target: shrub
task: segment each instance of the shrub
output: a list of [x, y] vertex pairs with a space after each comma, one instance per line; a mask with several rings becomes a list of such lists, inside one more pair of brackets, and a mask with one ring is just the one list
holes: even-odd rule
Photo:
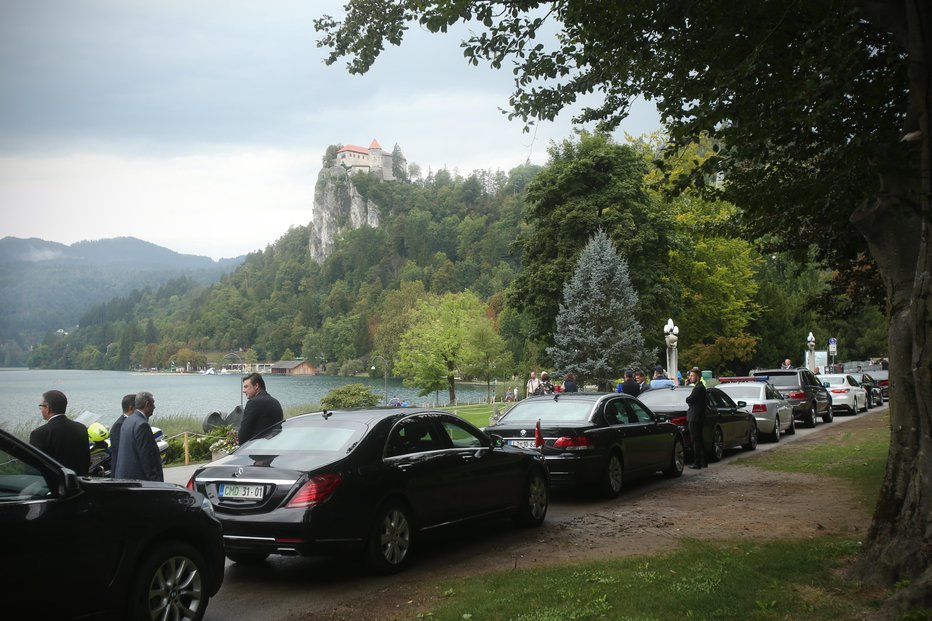
[[321, 406], [328, 409], [336, 409], [366, 407], [372, 407], [376, 405], [380, 399], [379, 395], [373, 393], [370, 388], [362, 384], [349, 384], [330, 390], [321, 400]]

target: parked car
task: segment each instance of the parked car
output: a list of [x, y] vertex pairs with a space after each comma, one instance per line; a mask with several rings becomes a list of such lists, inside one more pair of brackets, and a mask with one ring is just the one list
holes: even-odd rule
[[679, 428], [662, 416], [657, 416], [636, 399], [624, 393], [565, 393], [526, 399], [517, 403], [486, 431], [500, 435], [508, 445], [539, 449], [546, 461], [553, 486], [590, 486], [607, 497], [616, 497], [622, 490], [625, 480], [654, 474], [661, 471], [668, 477], [681, 476], [685, 464], [683, 439]]
[[875, 370], [870, 372], [871, 376], [878, 384], [881, 390], [883, 401], [889, 401], [889, 370]]
[[820, 419], [827, 423], [833, 421], [832, 400], [831, 393], [827, 390], [819, 379], [807, 368], [801, 367], [796, 369], [768, 369], [753, 371], [751, 375], [757, 377], [765, 377], [792, 406], [795, 419], [803, 422], [810, 427], [815, 427]]
[[871, 374], [862, 372], [856, 372], [852, 375], [864, 388], [868, 395], [868, 407], [882, 406], [884, 400], [883, 391], [878, 380], [874, 378]]
[[[748, 451], [756, 449], [758, 442], [758, 430], [755, 417], [740, 407], [718, 387], [707, 388], [707, 403], [704, 427], [704, 440], [708, 461], [719, 461], [726, 449], [740, 446]], [[645, 391], [638, 397], [650, 410], [660, 415], [665, 415], [682, 429], [687, 450], [691, 452], [691, 443], [686, 418], [688, 407], [685, 400], [692, 391], [691, 387], [682, 386]]]
[[205, 498], [175, 484], [81, 477], [38, 450], [0, 429], [0, 530], [3, 534], [3, 561], [0, 565], [0, 582], [4, 587], [3, 615], [9, 619], [181, 619], [196, 621], [203, 618], [210, 598], [218, 592], [224, 578], [224, 560], [220, 525]]
[[827, 389], [831, 392], [832, 398], [833, 410], [838, 411], [843, 410], [855, 415], [858, 411], [867, 411], [869, 402], [867, 392], [851, 374], [829, 374], [820, 377]]
[[792, 407], [773, 386], [761, 378], [745, 377], [722, 377], [717, 387], [728, 395], [741, 407], [749, 407], [757, 422], [759, 432], [768, 435], [774, 442], [778, 442], [783, 433], [790, 435], [795, 434], [795, 420]]
[[360, 552], [372, 569], [384, 574], [402, 570], [409, 562], [422, 531], [494, 514], [508, 514], [521, 526], [540, 526], [547, 513], [549, 476], [541, 453], [506, 445], [501, 438], [488, 435], [461, 418], [445, 412], [408, 408], [313, 412], [280, 422], [239, 447], [233, 454], [197, 469], [188, 484], [207, 496], [223, 526], [226, 556], [236, 562], [260, 562], [271, 554], [296, 555]]

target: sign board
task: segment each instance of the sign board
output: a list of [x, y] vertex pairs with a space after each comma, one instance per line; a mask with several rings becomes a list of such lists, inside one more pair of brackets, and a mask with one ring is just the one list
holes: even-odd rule
[[837, 338], [831, 337], [828, 341], [829, 345], [828, 349], [828, 353], [833, 356], [837, 354]]
[[817, 369], [820, 373], [824, 371], [825, 366], [828, 364], [829, 358], [828, 359], [829, 353], [825, 350], [814, 350], [815, 362], [813, 367], [809, 367], [808, 352], [804, 352], [802, 359], [805, 363], [805, 364], [799, 366], [805, 366], [810, 368], [814, 373]]

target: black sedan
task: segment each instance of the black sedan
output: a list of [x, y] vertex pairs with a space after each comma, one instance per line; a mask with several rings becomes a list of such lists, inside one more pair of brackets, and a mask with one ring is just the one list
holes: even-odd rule
[[196, 470], [189, 484], [208, 497], [223, 525], [226, 556], [236, 562], [259, 562], [271, 554], [308, 555], [359, 551], [377, 573], [400, 571], [408, 563], [420, 532], [470, 519], [505, 514], [522, 526], [540, 526], [547, 512], [549, 476], [542, 458], [537, 452], [510, 447], [450, 413], [410, 408], [346, 411], [324, 411], [291, 418], [268, 429], [240, 447], [234, 454]]
[[614, 497], [621, 493], [624, 479], [661, 472], [670, 477], [681, 476], [684, 466], [684, 443], [679, 428], [661, 416], [657, 416], [636, 399], [626, 394], [570, 393], [557, 393], [551, 396], [534, 397], [518, 402], [486, 431], [502, 436], [509, 445], [538, 449], [545, 458], [554, 486], [593, 486], [605, 496]]
[[[743, 408], [745, 405], [743, 401], [736, 403], [720, 389], [713, 387], [707, 389], [707, 403], [704, 427], [704, 443], [709, 461], [720, 461], [725, 450], [734, 447], [742, 447], [747, 450], [755, 450], [758, 443], [758, 430], [754, 416]], [[639, 399], [653, 411], [670, 417], [671, 421], [682, 428], [687, 447], [691, 446], [686, 419], [687, 408], [686, 399], [692, 391], [691, 387], [677, 387], [649, 390], [640, 394]]]
[[225, 573], [221, 528], [205, 498], [174, 484], [79, 477], [41, 452], [0, 429], [0, 527], [3, 561], [0, 565], [0, 583], [4, 587], [3, 612], [7, 619], [171, 619], [195, 621], [203, 618], [210, 598], [219, 590]]

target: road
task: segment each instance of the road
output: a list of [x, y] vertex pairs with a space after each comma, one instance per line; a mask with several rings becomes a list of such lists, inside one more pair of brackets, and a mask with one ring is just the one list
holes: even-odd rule
[[[437, 582], [484, 570], [511, 569], [509, 563], [528, 565], [532, 556], [546, 556], [546, 548], [556, 541], [577, 536], [591, 547], [599, 545], [599, 531], [592, 529], [593, 516], [610, 519], [650, 494], [649, 504], [657, 502], [656, 495], [681, 498], [694, 490], [703, 477], [729, 467], [730, 462], [746, 453], [740, 450], [727, 452], [724, 459], [707, 470], [696, 471], [687, 469], [681, 479], [656, 478], [629, 484], [618, 499], [608, 501], [581, 494], [554, 494], [545, 524], [541, 529], [523, 530], [513, 527], [509, 521], [464, 526], [421, 540], [416, 563], [400, 575], [384, 577], [368, 575], [354, 559], [274, 557], [254, 567], [227, 562], [224, 586], [208, 606], [207, 621], [235, 619], [242, 621], [390, 618], [395, 615], [403, 616], [403, 606], [416, 603], [406, 594], [422, 592]], [[836, 416], [833, 423], [821, 423], [814, 429], [797, 428], [796, 436], [783, 436], [779, 443], [761, 442], [757, 451], [768, 451], [859, 419], [861, 416]], [[166, 468], [166, 481], [184, 484], [197, 466]], [[586, 521], [590, 522], [588, 531], [574, 534], [574, 528]], [[648, 506], [646, 521], [656, 519]], [[880, 413], [884, 410], [874, 408], [870, 413]], [[642, 517], [642, 508], [633, 512]]]

